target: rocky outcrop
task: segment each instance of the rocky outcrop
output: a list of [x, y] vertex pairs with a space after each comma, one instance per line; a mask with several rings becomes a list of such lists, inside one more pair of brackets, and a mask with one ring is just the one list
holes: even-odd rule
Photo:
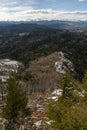
[[55, 62], [56, 71], [63, 74], [65, 73], [65, 71], [69, 70], [74, 71], [74, 68], [72, 62], [66, 58], [65, 57], [63, 52], [58, 52], [59, 59], [57, 59], [59, 60]]

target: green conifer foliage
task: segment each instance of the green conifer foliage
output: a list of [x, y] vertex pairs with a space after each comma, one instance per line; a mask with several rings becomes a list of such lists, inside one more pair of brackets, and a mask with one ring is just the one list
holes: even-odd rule
[[27, 105], [28, 99], [25, 92], [21, 89], [21, 85], [20, 85], [19, 81], [17, 81], [15, 77], [11, 75], [8, 81], [7, 86], [7, 92], [6, 101], [6, 105], [3, 110], [3, 115], [6, 119], [10, 121], [11, 120], [15, 121], [18, 117], [20, 114], [20, 112], [23, 117], [24, 117], [31, 114], [31, 112], [30, 108], [27, 108]]
[[[60, 98], [59, 97], [57, 101], [53, 101], [53, 102], [49, 104], [47, 112], [47, 114], [49, 118], [49, 120], [51, 120], [52, 121], [51, 126], [52, 130], [87, 130], [87, 73], [86, 73], [83, 79], [83, 81], [84, 82], [80, 83], [74, 80], [73, 84], [70, 85], [69, 83], [70, 80], [65, 80], [68, 78], [69, 79], [70, 79], [70, 76], [68, 75], [69, 77], [65, 78], [64, 82], [63, 83], [65, 84], [62, 84], [63, 90], [64, 91], [62, 96]], [[71, 92], [72, 96], [70, 94], [71, 90], [68, 88], [72, 88], [73, 86], [72, 93]]]

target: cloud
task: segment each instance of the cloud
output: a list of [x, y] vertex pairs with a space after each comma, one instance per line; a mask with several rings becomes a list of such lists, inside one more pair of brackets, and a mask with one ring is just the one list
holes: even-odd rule
[[87, 0], [78, 0], [79, 2], [83, 2], [87, 1]]
[[[0, 20], [4, 20], [5, 22], [5, 20], [18, 21], [23, 21], [38, 20], [87, 20], [87, 11], [75, 11], [71, 12], [67, 11], [66, 12], [64, 11], [60, 11], [49, 9], [38, 9], [36, 10], [31, 7], [30, 9], [27, 8], [26, 10], [25, 8], [21, 11], [21, 7], [20, 7], [17, 9], [15, 10], [20, 10], [19, 12], [12, 12], [12, 14], [11, 14], [8, 12], [3, 11], [3, 12], [0, 13]], [[9, 10], [7, 9], [2, 9], [5, 10]]]
[[14, 7], [12, 8], [20, 6], [22, 7], [26, 7], [36, 5], [38, 3], [34, 0], [14, 0], [16, 1], [12, 0], [3, 0], [1, 1], [0, 2], [0, 7], [5, 7], [10, 8]]
[[[87, 20], [87, 11], [61, 11], [50, 9], [37, 9], [33, 8], [39, 3], [37, 1], [39, 0], [14, 0], [16, 1], [10, 0], [1, 0], [0, 3], [0, 21], [8, 21], [6, 20], [14, 21], [18, 21], [22, 20], [20, 21], [37, 20]], [[87, 1], [85, 0], [78, 0], [81, 1]], [[54, 0], [49, 0], [49, 1], [53, 1]], [[56, 1], [58, 0], [55, 0]]]
[[[3, 1], [0, 1], [0, 14], [2, 14], [2, 13], [11, 13], [12, 14], [12, 12], [19, 12], [19, 11], [24, 11], [24, 10], [26, 11], [26, 10], [32, 9], [32, 5], [35, 5], [37, 3], [34, 0], [15, 0], [14, 2], [13, 0], [3, 0]], [[8, 15], [8, 14], [7, 15]], [[10, 14], [9, 15], [10, 15]]]

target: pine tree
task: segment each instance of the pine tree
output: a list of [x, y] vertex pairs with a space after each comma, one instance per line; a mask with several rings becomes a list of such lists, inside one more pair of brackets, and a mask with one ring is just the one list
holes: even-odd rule
[[66, 72], [63, 76], [60, 82], [61, 87], [63, 91], [62, 97], [67, 98], [71, 98], [72, 97], [73, 89], [73, 84], [75, 80], [70, 71], [66, 71]]
[[24, 117], [31, 114], [31, 112], [30, 108], [27, 107], [28, 99], [25, 92], [21, 89], [21, 85], [20, 85], [19, 81], [16, 80], [16, 79], [12, 74], [8, 80], [7, 85], [7, 89], [6, 93], [7, 91], [6, 101], [6, 105], [3, 110], [3, 116], [9, 121], [13, 120], [12, 121], [14, 122], [17, 121], [20, 114], [20, 112], [23, 117]]
[[[87, 128], [87, 108], [86, 110], [87, 106], [87, 90], [86, 92], [87, 88], [87, 73], [86, 73], [83, 79], [83, 81], [84, 82], [80, 83], [76, 81], [73, 82], [73, 84], [69, 85], [70, 82], [67, 82], [70, 80], [67, 80], [66, 81], [66, 77], [64, 81], [63, 83], [64, 83], [62, 87], [64, 87], [63, 90], [64, 91], [66, 92], [63, 92], [64, 96], [60, 96], [62, 97], [58, 98], [58, 101], [53, 101], [53, 102], [49, 104], [47, 112], [47, 114], [49, 118], [52, 122], [51, 124], [52, 130], [86, 130]], [[68, 87], [72, 88], [73, 86], [72, 92], [72, 96], [70, 96], [71, 89], [69, 92], [69, 89], [66, 87]], [[69, 74], [67, 78], [68, 79], [68, 78], [71, 79], [70, 78]]]

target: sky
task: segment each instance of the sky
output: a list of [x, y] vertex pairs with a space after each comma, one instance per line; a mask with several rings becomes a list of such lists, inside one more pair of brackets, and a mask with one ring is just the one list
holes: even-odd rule
[[87, 20], [87, 0], [0, 0], [0, 21], [22, 21], [39, 20]]

